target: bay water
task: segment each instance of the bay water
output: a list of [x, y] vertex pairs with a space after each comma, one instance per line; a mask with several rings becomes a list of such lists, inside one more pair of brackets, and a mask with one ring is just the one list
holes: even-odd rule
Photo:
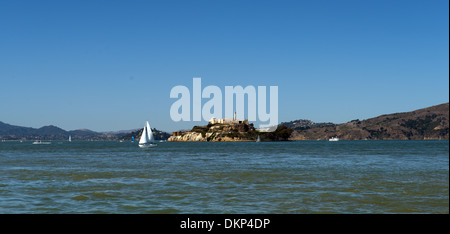
[[337, 142], [317, 141], [265, 142], [160, 142], [156, 148], [142, 149], [135, 143], [129, 142], [99, 141], [95, 142], [83, 141], [54, 141], [48, 145], [34, 145], [29, 141], [19, 142], [0, 142], [0, 213], [158, 213], [233, 213], [339, 213], [449, 213], [449, 141], [341, 141]]

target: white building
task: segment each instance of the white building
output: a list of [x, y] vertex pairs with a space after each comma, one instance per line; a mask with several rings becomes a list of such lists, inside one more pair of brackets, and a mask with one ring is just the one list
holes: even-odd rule
[[215, 118], [211, 118], [209, 121], [209, 123], [214, 124], [224, 124], [233, 123], [237, 123], [241, 122], [237, 119], [236, 112], [234, 114], [234, 118], [223, 118], [219, 119]]
[[237, 120], [235, 120], [231, 118], [223, 118], [219, 119], [215, 118], [211, 118], [209, 121], [209, 123], [213, 124], [217, 124], [217, 123], [221, 124], [232, 123], [239, 123], [239, 121]]

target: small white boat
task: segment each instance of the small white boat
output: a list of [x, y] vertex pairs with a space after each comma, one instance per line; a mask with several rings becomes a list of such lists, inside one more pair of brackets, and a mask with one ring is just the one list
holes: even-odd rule
[[331, 141], [339, 141], [339, 138], [337, 137], [332, 137], [328, 140]]
[[146, 125], [146, 127], [145, 125], [139, 142], [139, 147], [144, 148], [156, 147], [158, 145], [155, 143], [154, 137], [153, 135], [149, 124], [147, 120]]
[[261, 142], [260, 136], [258, 135], [256, 142]]
[[31, 143], [36, 145], [39, 144], [47, 144], [45, 145], [50, 144], [52, 143], [50, 142], [44, 142], [40, 140], [36, 141], [32, 142], [34, 143]]

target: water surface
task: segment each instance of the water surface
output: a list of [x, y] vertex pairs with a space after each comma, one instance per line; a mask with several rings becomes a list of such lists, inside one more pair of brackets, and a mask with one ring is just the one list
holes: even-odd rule
[[136, 143], [126, 142], [54, 142], [50, 145], [34, 145], [30, 142], [0, 142], [0, 213], [449, 213], [449, 141], [341, 141], [337, 142], [317, 141], [268, 142], [162, 142], [156, 148], [140, 149]]

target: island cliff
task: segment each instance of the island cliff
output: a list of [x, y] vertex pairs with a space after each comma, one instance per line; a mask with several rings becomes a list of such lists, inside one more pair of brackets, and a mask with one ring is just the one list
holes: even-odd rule
[[257, 139], [258, 133], [253, 126], [254, 125], [242, 122], [241, 123], [210, 123], [205, 126], [195, 126], [189, 131], [182, 131], [174, 132], [172, 136], [167, 141], [254, 141]]
[[259, 135], [262, 142], [263, 141], [284, 141], [288, 139], [293, 130], [284, 126], [278, 126], [277, 130], [273, 132], [260, 132], [255, 129], [252, 123], [249, 124], [248, 121], [237, 121], [239, 122], [219, 123], [210, 123], [205, 126], [195, 126], [189, 131], [182, 131], [174, 132], [172, 136], [167, 141], [210, 141], [214, 142], [233, 141], [256, 141]]

